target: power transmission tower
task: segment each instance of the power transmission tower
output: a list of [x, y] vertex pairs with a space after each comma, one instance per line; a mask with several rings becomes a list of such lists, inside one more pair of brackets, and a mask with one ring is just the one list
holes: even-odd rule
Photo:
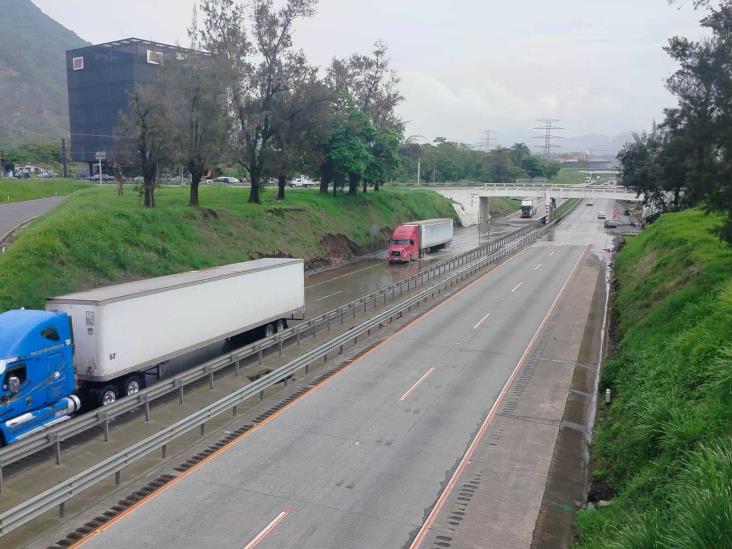
[[545, 160], [549, 160], [551, 156], [552, 148], [560, 146], [553, 144], [552, 139], [560, 139], [563, 137], [552, 134], [554, 131], [564, 129], [555, 125], [561, 120], [557, 119], [538, 119], [542, 126], [533, 128], [536, 130], [543, 130], [545, 135], [535, 136], [534, 139], [544, 139], [543, 152], [543, 156]]
[[491, 135], [495, 133], [495, 130], [489, 129], [486, 129], [481, 131], [484, 135], [484, 142], [483, 140], [485, 151], [488, 152], [490, 151], [491, 137]]

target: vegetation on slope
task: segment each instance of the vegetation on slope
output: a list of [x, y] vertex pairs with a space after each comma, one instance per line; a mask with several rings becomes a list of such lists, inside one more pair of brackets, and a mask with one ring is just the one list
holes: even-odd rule
[[68, 195], [76, 191], [91, 186], [87, 183], [82, 181], [77, 181], [66, 179], [31, 179], [27, 180], [7, 179], [0, 179], [0, 204], [43, 198]]
[[158, 207], [154, 209], [141, 208], [139, 195], [128, 192], [124, 198], [118, 199], [112, 186], [77, 191], [64, 204], [23, 231], [10, 249], [0, 257], [0, 311], [20, 306], [41, 307], [45, 297], [110, 283], [203, 268], [266, 256], [289, 256], [303, 258], [309, 265], [323, 262], [333, 255], [350, 256], [358, 247], [382, 242], [384, 231], [403, 221], [436, 217], [454, 217], [454, 212], [448, 200], [433, 192], [424, 190], [390, 190], [354, 196], [323, 196], [314, 190], [289, 190], [287, 203], [276, 202], [272, 193], [265, 194], [261, 206], [246, 203], [248, 188], [208, 187], [202, 190], [202, 202], [208, 207], [199, 209], [186, 207], [187, 188], [163, 187], [159, 189]]
[[732, 297], [732, 247], [714, 236], [722, 217], [709, 216], [696, 209], [664, 216], [641, 235], [630, 240], [617, 257], [617, 291], [614, 309], [617, 349], [604, 368], [600, 391], [611, 388], [614, 400], [600, 418], [593, 447], [595, 489], [614, 500], [611, 506], [581, 512], [578, 517], [578, 537], [580, 547], [654, 548], [659, 547], [732, 547]]
[[44, 14], [29, 0], [0, 0], [0, 11], [3, 20], [0, 36], [0, 113], [4, 113], [0, 128], [0, 146], [42, 139], [55, 139], [68, 135], [68, 112], [65, 51], [87, 45], [81, 38]]

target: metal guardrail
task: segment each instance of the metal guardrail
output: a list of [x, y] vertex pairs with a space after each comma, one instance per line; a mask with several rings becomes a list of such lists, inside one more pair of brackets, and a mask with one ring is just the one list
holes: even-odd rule
[[63, 514], [63, 505], [68, 500], [113, 474], [117, 474], [126, 467], [154, 451], [162, 448], [180, 436], [198, 427], [202, 427], [210, 419], [232, 409], [242, 402], [259, 394], [268, 387], [287, 379], [300, 370], [309, 366], [337, 349], [341, 351], [345, 344], [374, 329], [430, 299], [514, 251], [534, 241], [546, 232], [546, 227], [542, 230], [532, 226], [532, 230], [520, 236], [483, 259], [461, 270], [455, 274], [383, 311], [348, 331], [309, 351], [305, 354], [255, 381], [122, 451], [76, 475], [0, 514], [0, 536], [4, 535], [55, 507]]
[[344, 322], [345, 316], [349, 314], [355, 319], [358, 310], [366, 311], [369, 304], [385, 303], [432, 280], [437, 277], [494, 252], [542, 226], [538, 222], [522, 228], [498, 239], [462, 253], [393, 284], [381, 288], [367, 295], [283, 331], [200, 365], [191, 368], [173, 377], [162, 380], [132, 396], [121, 398], [111, 405], [95, 409], [32, 435], [0, 450], [0, 494], [3, 489], [3, 468], [50, 447], [54, 447], [56, 464], [61, 464], [61, 442], [79, 435], [93, 428], [103, 427], [105, 441], [109, 439], [110, 421], [134, 410], [143, 410], [147, 422], [150, 418], [150, 403], [171, 393], [178, 392], [180, 403], [184, 398], [184, 387], [207, 377], [213, 389], [214, 375], [221, 370], [233, 366], [238, 376], [240, 361], [256, 355], [261, 365], [264, 352], [277, 348], [281, 355], [284, 344], [294, 339], [299, 346], [303, 337], [315, 337], [319, 327], [326, 326], [330, 329], [333, 321]]

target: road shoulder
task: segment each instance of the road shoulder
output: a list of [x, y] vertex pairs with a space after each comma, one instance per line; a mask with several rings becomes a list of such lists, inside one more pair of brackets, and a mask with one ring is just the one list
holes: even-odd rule
[[[531, 546], [537, 531], [535, 545], [548, 546], [542, 542], [546, 519], [553, 516], [546, 509], [555, 506], [549, 498], [559, 498], [564, 487], [561, 475], [574, 475], [584, 478], [586, 468], [581, 455], [567, 455], [567, 446], [556, 446], [562, 432], [580, 432], [581, 448], [584, 443], [584, 427], [565, 420], [565, 410], [572, 405], [573, 379], [579, 371], [582, 379], [595, 377], [585, 375], [589, 365], [582, 363], [583, 345], [588, 330], [599, 332], [600, 326], [587, 327], [588, 319], [596, 320], [592, 305], [598, 284], [604, 289], [604, 273], [600, 261], [590, 254], [583, 261], [573, 279], [571, 289], [563, 295], [517, 377], [512, 384], [495, 420], [480, 443], [421, 546], [425, 548], [507, 548]], [[562, 464], [554, 463], [558, 457], [572, 461]], [[560, 512], [573, 516], [559, 503]], [[549, 478], [552, 494], [545, 493]]]

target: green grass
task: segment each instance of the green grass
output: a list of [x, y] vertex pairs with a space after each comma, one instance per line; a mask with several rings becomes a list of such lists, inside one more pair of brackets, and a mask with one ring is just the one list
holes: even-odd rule
[[578, 199], [568, 199], [556, 209], [554, 214], [555, 218], [563, 216], [567, 212], [577, 203]]
[[76, 191], [90, 186], [87, 182], [68, 179], [10, 179], [4, 178], [0, 180], [0, 204], [21, 201], [59, 196], [66, 196]]
[[339, 246], [366, 245], [383, 237], [383, 233], [373, 236], [372, 232], [385, 231], [403, 221], [436, 217], [454, 217], [454, 212], [448, 200], [431, 191], [389, 189], [356, 196], [324, 196], [312, 190], [288, 190], [286, 202], [276, 203], [272, 189], [265, 191], [262, 205], [247, 204], [248, 188], [208, 187], [201, 188], [201, 210], [186, 207], [188, 188], [161, 187], [157, 193], [158, 208], [144, 209], [138, 194], [128, 189], [123, 199], [116, 198], [114, 187], [90, 187], [74, 193], [58, 208], [23, 231], [6, 253], [0, 256], [0, 311], [21, 306], [41, 308], [45, 297], [116, 282], [203, 268], [266, 256], [289, 256], [302, 258], [312, 265], [328, 259], [327, 235], [340, 235]]
[[602, 372], [601, 391], [611, 388], [614, 402], [600, 416], [593, 445], [593, 478], [616, 494], [612, 506], [578, 514], [578, 546], [591, 548], [732, 547], [732, 263], [732, 248], [713, 234], [721, 219], [695, 210], [665, 215], [640, 235], [630, 240], [617, 257], [616, 272], [619, 289], [614, 304], [617, 348]]
[[561, 168], [558, 173], [552, 181], [552, 183], [563, 185], [575, 185], [584, 184], [586, 177], [586, 175], [575, 168]]
[[504, 197], [491, 197], [489, 201], [489, 209], [492, 217], [501, 217], [515, 212], [519, 210], [521, 201], [516, 199]]

